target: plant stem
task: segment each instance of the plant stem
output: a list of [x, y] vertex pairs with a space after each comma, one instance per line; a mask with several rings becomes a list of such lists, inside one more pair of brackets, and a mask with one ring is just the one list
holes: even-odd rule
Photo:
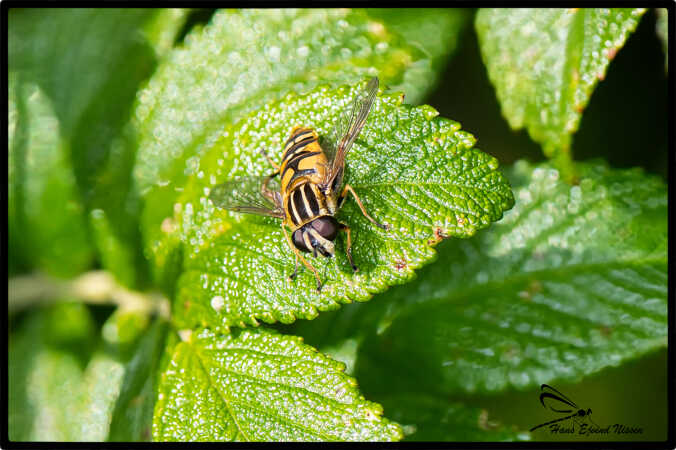
[[169, 302], [165, 297], [156, 292], [150, 292], [144, 293], [130, 290], [120, 285], [108, 271], [90, 271], [70, 280], [63, 280], [39, 272], [15, 277], [9, 279], [9, 286], [8, 306], [9, 314], [13, 314], [33, 305], [52, 301], [67, 300], [75, 300], [93, 304], [113, 304], [124, 310], [133, 310], [148, 313], [156, 313], [168, 319], [170, 313]]

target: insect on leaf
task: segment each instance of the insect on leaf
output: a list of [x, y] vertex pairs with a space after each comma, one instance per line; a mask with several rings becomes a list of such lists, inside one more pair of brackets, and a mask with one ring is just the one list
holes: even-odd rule
[[346, 182], [353, 186], [371, 217], [392, 227], [388, 232], [377, 228], [363, 216], [355, 200], [349, 196], [336, 216], [352, 228], [352, 256], [360, 272], [354, 274], [345, 255], [345, 235], [338, 236], [335, 258], [310, 259], [324, 285], [320, 293], [316, 293], [316, 281], [310, 271], [301, 268], [296, 280], [288, 281], [296, 260], [284, 237], [279, 220], [235, 213], [219, 209], [209, 200], [210, 190], [224, 182], [243, 176], [261, 176], [273, 170], [259, 151], [264, 148], [272, 159], [281, 159], [281, 148], [294, 125], [314, 127], [320, 136], [330, 131], [340, 115], [364, 87], [363, 83], [331, 90], [323, 86], [305, 95], [291, 94], [232, 125], [206, 153], [196, 168], [199, 175], [192, 177], [176, 206], [173, 221], [177, 231], [167, 233], [158, 252], [177, 244], [183, 249], [185, 270], [178, 280], [174, 305], [175, 321], [182, 328], [205, 324], [218, 330], [231, 326], [257, 325], [258, 320], [291, 322], [298, 318], [314, 318], [320, 310], [336, 309], [340, 303], [368, 300], [374, 293], [411, 279], [414, 270], [435, 257], [432, 247], [444, 237], [468, 237], [501, 217], [514, 203], [509, 184], [497, 169], [497, 160], [473, 147], [475, 139], [454, 121], [438, 117], [432, 108], [404, 106], [400, 95], [388, 94], [376, 98], [370, 113], [346, 160]]
[[[134, 116], [139, 138], [139, 149], [134, 170], [134, 179], [143, 197], [144, 208], [141, 228], [144, 235], [146, 254], [154, 256], [151, 265], [157, 282], [167, 290], [173, 290], [176, 277], [173, 263], [179, 255], [158, 253], [155, 248], [162, 237], [160, 229], [172, 227], [165, 219], [170, 216], [188, 177], [197, 174], [196, 167], [203, 154], [221, 137], [225, 127], [291, 92], [302, 93], [326, 83], [337, 86], [377, 75], [383, 85], [398, 86], [408, 93], [415, 89], [418, 100], [434, 85], [429, 59], [442, 50], [433, 50], [429, 55], [414, 46], [360, 9], [250, 9], [217, 11], [205, 28], [192, 31], [185, 39], [185, 45], [172, 51], [158, 68], [145, 89], [140, 92]], [[431, 28], [456, 32], [453, 22], [443, 22]]]

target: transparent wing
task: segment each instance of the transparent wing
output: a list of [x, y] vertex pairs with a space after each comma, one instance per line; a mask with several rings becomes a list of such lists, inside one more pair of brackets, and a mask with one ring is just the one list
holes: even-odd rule
[[341, 115], [330, 136], [330, 140], [324, 149], [330, 162], [330, 169], [327, 174], [326, 184], [338, 186], [342, 180], [343, 167], [346, 156], [363, 127], [373, 104], [378, 90], [379, 82], [378, 78], [374, 77], [368, 83], [365, 88], [356, 95], [348, 109]]
[[281, 202], [279, 183], [276, 179], [270, 180], [268, 184], [267, 197], [263, 192], [263, 185], [268, 176], [248, 176], [246, 177], [239, 177], [216, 186], [210, 191], [209, 198], [215, 206], [226, 210], [283, 218], [284, 214]]
[[354, 99], [348, 108], [342, 112], [334, 125], [332, 130], [323, 140], [320, 136], [320, 144], [329, 162], [332, 163], [335, 159], [338, 146], [342, 138], [346, 135], [349, 125], [352, 109], [354, 106]]

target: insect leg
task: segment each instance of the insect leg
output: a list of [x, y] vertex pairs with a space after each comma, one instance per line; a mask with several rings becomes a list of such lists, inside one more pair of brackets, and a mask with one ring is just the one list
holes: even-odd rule
[[259, 152], [267, 159], [271, 166], [272, 165], [279, 173], [280, 166], [273, 161], [272, 160], [269, 156], [264, 148], [262, 148]]
[[343, 223], [339, 223], [341, 229], [346, 231], [347, 235], [347, 246], [346, 253], [351, 266], [354, 272], [358, 272], [358, 269], [353, 262], [351, 248], [351, 231], [350, 227]]
[[267, 198], [275, 204], [278, 208], [282, 208], [281, 202], [281, 198], [278, 192], [275, 192], [269, 189], [268, 185], [271, 180], [278, 175], [279, 175], [279, 171], [277, 171], [266, 177], [264, 181], [261, 186], [261, 192], [263, 196]]
[[[305, 266], [313, 272], [317, 281], [317, 292], [321, 291], [322, 285], [321, 281], [317, 272], [315, 268], [308, 262], [305, 259], [300, 253], [300, 251], [294, 246], [288, 233], [283, 224], [282, 229], [288, 244], [291, 249], [295, 254], [297, 260], [299, 259]], [[294, 271], [293, 278], [296, 274], [296, 271]], [[296, 270], [297, 268], [297, 261], [296, 262]]]
[[289, 280], [294, 280], [297, 275], [298, 267], [298, 263], [299, 259], [297, 254], [295, 260], [295, 265], [294, 272], [289, 276]]
[[349, 191], [354, 197], [364, 216], [375, 225], [384, 230], [389, 230], [391, 227], [387, 224], [380, 224], [367, 213], [360, 199], [351, 186], [347, 184], [344, 189], [340, 196], [341, 199], [345, 197]]

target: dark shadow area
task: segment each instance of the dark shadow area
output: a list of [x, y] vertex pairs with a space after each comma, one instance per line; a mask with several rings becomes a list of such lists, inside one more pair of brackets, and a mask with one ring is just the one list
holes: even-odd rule
[[[667, 421], [667, 350], [663, 349], [636, 360], [624, 363], [617, 367], [607, 368], [577, 383], [552, 383], [554, 387], [573, 400], [580, 408], [591, 409], [594, 422], [601, 428], [611, 427], [611, 432], [607, 435], [579, 435], [579, 426], [575, 424], [575, 433], [562, 435], [553, 433], [546, 426], [532, 432], [532, 441], [587, 441], [591, 440], [604, 441], [657, 441], [666, 439]], [[490, 420], [496, 420], [504, 424], [514, 425], [523, 430], [527, 430], [541, 423], [558, 418], [556, 414], [544, 408], [539, 401], [540, 389], [533, 389], [523, 392], [513, 392], [489, 398], [474, 397], [465, 400], [476, 406], [488, 409], [490, 413]], [[642, 433], [627, 433], [615, 434], [612, 427], [616, 424], [643, 429]]]
[[211, 19], [216, 10], [213, 8], [201, 8], [199, 9], [195, 9], [190, 12], [183, 26], [176, 36], [176, 41], [175, 45], [182, 43], [185, 37], [195, 26], [202, 25], [206, 25]]
[[[611, 166], [621, 168], [640, 166], [653, 173], [666, 177], [668, 117], [667, 80], [661, 43], [655, 31], [656, 13], [651, 9], [645, 15], [634, 32], [609, 66], [604, 80], [598, 83], [582, 116], [579, 130], [574, 136], [572, 148], [574, 158], [579, 161], [601, 157], [607, 160]], [[477, 137], [477, 147], [497, 158], [503, 167], [521, 158], [534, 162], [545, 160], [540, 146], [532, 140], [524, 129], [513, 131], [501, 114], [499, 103], [481, 58], [477, 36], [473, 25], [466, 28], [457, 52], [451, 57], [437, 87], [428, 97], [425, 102], [435, 107], [441, 115], [460, 122], [463, 129]]]
[[583, 113], [578, 133], [574, 135], [572, 147], [574, 159], [581, 160], [602, 157], [613, 167], [624, 168], [639, 166], [667, 178], [668, 100], [668, 81], [665, 69], [665, 59], [661, 44], [656, 33], [656, 15], [653, 9], [644, 15], [637, 28], [609, 66], [604, 80], [600, 81], [594, 90], [587, 108]]
[[442, 116], [458, 121], [464, 130], [474, 135], [477, 140], [477, 147], [487, 153], [497, 158], [503, 167], [519, 159], [527, 159], [532, 162], [543, 161], [544, 157], [539, 145], [532, 141], [525, 130], [513, 131], [501, 114], [500, 107], [493, 87], [489, 79], [481, 57], [477, 36], [473, 24], [475, 15], [471, 16], [471, 25], [466, 27], [457, 50], [451, 57], [440, 77], [437, 87], [427, 98], [425, 102], [436, 108]]

